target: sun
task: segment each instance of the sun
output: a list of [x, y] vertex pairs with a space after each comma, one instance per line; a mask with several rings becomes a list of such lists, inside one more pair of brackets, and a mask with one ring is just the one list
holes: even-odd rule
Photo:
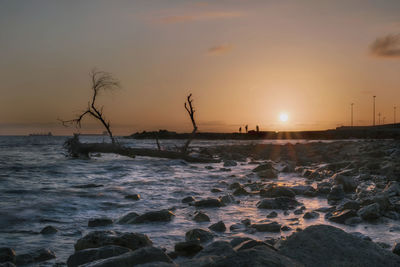
[[288, 114], [284, 113], [280, 113], [279, 118], [280, 121], [283, 122], [287, 122], [289, 118]]

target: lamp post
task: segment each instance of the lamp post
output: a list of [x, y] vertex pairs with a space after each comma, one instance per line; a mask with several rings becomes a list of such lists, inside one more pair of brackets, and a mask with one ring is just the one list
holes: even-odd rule
[[382, 124], [381, 123], [381, 114], [379, 111], [378, 116], [378, 125]]
[[351, 127], [353, 127], [353, 107], [354, 103], [351, 103]]
[[374, 94], [373, 99], [373, 126], [375, 126], [375, 101], [376, 97]]

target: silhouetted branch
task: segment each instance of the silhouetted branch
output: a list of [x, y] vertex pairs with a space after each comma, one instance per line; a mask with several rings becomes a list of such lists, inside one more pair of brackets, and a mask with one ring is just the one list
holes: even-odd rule
[[193, 130], [189, 138], [186, 142], [184, 146], [182, 148], [182, 153], [187, 153], [188, 149], [188, 148], [196, 133], [198, 128], [197, 127], [194, 117], [195, 110], [194, 110], [192, 102], [193, 102], [192, 98], [191, 100], [192, 94], [189, 94], [187, 97], [187, 102], [184, 103], [184, 106], [189, 115], [193, 126]]

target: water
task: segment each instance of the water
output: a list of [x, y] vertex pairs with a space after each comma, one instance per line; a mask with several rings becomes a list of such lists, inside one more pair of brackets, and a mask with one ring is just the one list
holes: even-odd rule
[[[136, 225], [124, 225], [114, 224], [110, 226], [95, 228], [97, 230], [112, 230], [138, 232], [147, 234], [156, 246], [164, 247], [171, 251], [175, 243], [184, 240], [184, 233], [193, 228], [207, 228], [210, 223], [197, 223], [192, 220], [194, 208], [181, 203], [181, 199], [187, 196], [193, 196], [197, 198], [216, 197], [232, 192], [227, 189], [227, 185], [237, 181], [243, 183], [260, 180], [250, 171], [255, 166], [245, 163], [230, 167], [231, 171], [221, 171], [222, 164], [189, 164], [179, 160], [174, 160], [140, 157], [133, 159], [110, 154], [85, 160], [67, 158], [62, 145], [67, 137], [0, 137], [0, 247], [13, 247], [18, 254], [34, 249], [49, 248], [56, 252], [57, 261], [65, 261], [72, 252], [75, 241], [93, 229], [86, 227], [90, 218], [105, 216], [116, 219], [129, 212], [143, 213], [149, 211], [175, 207], [176, 216], [171, 223], [155, 223]], [[286, 216], [278, 210], [278, 217], [270, 220], [290, 226], [294, 230], [298, 227], [304, 228], [309, 225], [322, 223], [335, 225], [349, 232], [361, 232], [369, 236], [375, 241], [391, 243], [400, 238], [400, 226], [398, 222], [387, 220], [374, 224], [361, 224], [355, 227], [345, 226], [325, 221], [323, 212], [318, 219], [306, 220], [292, 213]], [[241, 203], [219, 208], [210, 208], [202, 209], [211, 217], [211, 224], [223, 219], [227, 227], [248, 217], [253, 222], [270, 221], [265, 217], [272, 210], [260, 210], [255, 207], [260, 198], [256, 195], [242, 197], [237, 197]], [[259, 239], [291, 234], [292, 231], [275, 234], [237, 231], [228, 231], [218, 235], [215, 239], [229, 239], [233, 236], [248, 236]], [[321, 207], [328, 206], [326, 199], [296, 197], [299, 201], [304, 203], [308, 211]], [[305, 180], [295, 174], [284, 174], [276, 182], [283, 184], [304, 184]], [[193, 147], [248, 143], [252, 141], [195, 141]], [[139, 147], [156, 147], [154, 140], [136, 140], [120, 139], [125, 145]], [[49, 224], [59, 229], [58, 234], [46, 236], [39, 234], [40, 230]], [[172, 147], [184, 141], [162, 140], [162, 147]], [[141, 200], [135, 201], [125, 199], [126, 194], [141, 194]], [[82, 141], [93, 142], [103, 141], [103, 137], [83, 137]], [[266, 143], [307, 142], [295, 140], [296, 141], [256, 141]], [[211, 188], [220, 188], [223, 193], [210, 193]], [[299, 218], [298, 224], [292, 225], [294, 216]], [[93, 187], [85, 188], [89, 183]], [[211, 165], [213, 169], [205, 169]]]

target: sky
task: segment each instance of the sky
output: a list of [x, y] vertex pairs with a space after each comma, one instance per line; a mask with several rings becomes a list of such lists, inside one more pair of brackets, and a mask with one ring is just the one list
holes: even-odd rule
[[[400, 1], [396, 0], [288, 0], [284, 1], [252, 0], [216, 0], [212, 1], [170, 0], [105, 1], [101, 0], [67, 1], [41, 0], [0, 0], [0, 135], [37, 133], [51, 131], [55, 134], [70, 134], [79, 130], [63, 127], [57, 119], [72, 119], [87, 107], [91, 94], [89, 73], [93, 69], [109, 72], [120, 81], [121, 89], [102, 93], [98, 99], [98, 106], [104, 106], [104, 113], [116, 135], [126, 135], [137, 131], [165, 129], [181, 132], [191, 131], [191, 122], [184, 108], [185, 97], [192, 92], [196, 110], [195, 117], [200, 131], [233, 132], [247, 124], [253, 130], [258, 124], [261, 130], [313, 130], [333, 128], [350, 124], [350, 104], [354, 102], [354, 125], [367, 125], [372, 123], [372, 96], [376, 95], [376, 122], [381, 112], [381, 122], [393, 122], [394, 106], [398, 106], [398, 117], [400, 121]], [[82, 122], [82, 133], [97, 133], [103, 130], [98, 122], [88, 118]], [[278, 119], [285, 113], [289, 118], [285, 123]]]

